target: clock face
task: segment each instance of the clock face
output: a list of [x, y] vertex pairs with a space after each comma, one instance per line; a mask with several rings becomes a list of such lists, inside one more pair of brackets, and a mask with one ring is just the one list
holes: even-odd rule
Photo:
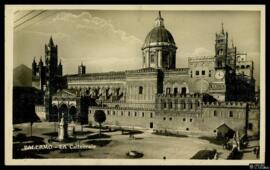
[[216, 80], [217, 79], [221, 79], [224, 78], [224, 71], [218, 70], [215, 75]]

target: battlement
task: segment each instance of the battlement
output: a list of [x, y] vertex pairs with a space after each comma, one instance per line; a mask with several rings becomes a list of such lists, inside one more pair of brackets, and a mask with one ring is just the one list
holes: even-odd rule
[[202, 98], [203, 96], [204, 95], [197, 93], [199, 94], [184, 94], [186, 95], [180, 94], [157, 94], [156, 97], [161, 98], [184, 98], [182, 99], [189, 98]]
[[68, 79], [72, 80], [85, 79], [89, 80], [98, 79], [125, 79], [126, 77], [126, 76], [125, 72], [121, 71], [122, 72], [112, 72], [96, 73], [81, 74], [65, 75], [67, 78]]
[[245, 108], [247, 104], [248, 103], [242, 102], [207, 102], [202, 104], [204, 105], [202, 106], [207, 107], [240, 107]]
[[155, 68], [148, 67], [150, 68], [146, 68], [134, 70], [126, 70], [126, 73], [137, 73], [150, 72], [157, 72], [157, 69]]
[[177, 68], [175, 69], [166, 69], [164, 70], [166, 74], [167, 73], [177, 73], [180, 74], [178, 73], [183, 74], [188, 74], [189, 68]]
[[215, 61], [215, 58], [212, 56], [202, 56], [198, 57], [188, 57], [188, 62], [198, 62], [205, 61], [203, 62], [208, 61]]

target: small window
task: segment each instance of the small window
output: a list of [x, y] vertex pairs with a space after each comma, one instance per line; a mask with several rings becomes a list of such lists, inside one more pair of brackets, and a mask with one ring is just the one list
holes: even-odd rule
[[196, 71], [196, 75], [198, 76], [199, 75], [199, 71]]
[[247, 65], [246, 68], [250, 68], [250, 65]]
[[136, 117], [137, 116], [137, 112], [134, 112], [134, 116]]
[[216, 133], [216, 130], [212, 131], [215, 133]]
[[198, 101], [197, 104], [198, 108], [200, 105], [200, 103]]
[[152, 54], [150, 58], [151, 63], [154, 63], [155, 61], [155, 56]]
[[248, 130], [253, 130], [253, 124], [252, 123], [248, 123]]
[[166, 117], [163, 117], [163, 120], [166, 120]]
[[170, 88], [166, 88], [166, 94], [170, 94]]
[[88, 112], [91, 113], [91, 110]]
[[187, 119], [183, 118], [183, 122], [187, 121], [185, 120]]
[[233, 117], [233, 112], [231, 110], [229, 113], [229, 117]]
[[178, 92], [178, 88], [174, 88], [174, 94], [175, 96]]
[[130, 112], [128, 112], [128, 116], [130, 116]]
[[166, 103], [164, 101], [163, 106], [163, 108], [166, 108]]
[[141, 85], [139, 88], [139, 94], [143, 94], [143, 87]]
[[194, 108], [193, 107], [193, 104], [191, 102], [190, 104], [190, 109]]
[[190, 119], [190, 122], [192, 122], [192, 119]]
[[172, 102], [169, 102], [169, 109], [173, 108], [172, 107]]
[[143, 63], [145, 63], [145, 56], [143, 56]]
[[113, 111], [113, 115], [115, 115], [115, 111]]
[[190, 72], [190, 76], [192, 79], [193, 75], [193, 72], [191, 70]]
[[142, 112], [142, 117], [144, 117], [144, 112]]
[[186, 131], [189, 131], [189, 128], [186, 128]]
[[241, 65], [241, 69], [245, 69], [245, 66], [243, 65]]
[[122, 110], [121, 115], [122, 117], [124, 115]]
[[150, 118], [152, 118], [153, 117], [153, 113], [151, 112], [150, 114]]
[[205, 75], [205, 70], [202, 70], [202, 75]]
[[186, 107], [186, 104], [184, 102], [183, 104], [183, 109], [187, 108]]
[[211, 70], [209, 70], [209, 77], [211, 77]]
[[107, 114], [110, 115], [110, 111], [107, 111]]
[[170, 117], [169, 119], [171, 122], [172, 118], [172, 117]]
[[214, 111], [214, 115], [216, 118], [217, 114], [217, 111], [215, 109]]

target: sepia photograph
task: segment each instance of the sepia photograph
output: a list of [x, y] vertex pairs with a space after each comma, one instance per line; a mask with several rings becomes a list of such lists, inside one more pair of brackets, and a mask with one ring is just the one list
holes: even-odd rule
[[263, 5], [209, 5], [205, 6], [193, 5], [78, 5], [71, 6], [58, 5], [5, 5], [5, 103], [5, 164], [10, 165], [48, 165], [52, 164], [67, 165], [167, 165], [245, 165], [264, 163], [265, 159], [265, 30], [265, 9]]

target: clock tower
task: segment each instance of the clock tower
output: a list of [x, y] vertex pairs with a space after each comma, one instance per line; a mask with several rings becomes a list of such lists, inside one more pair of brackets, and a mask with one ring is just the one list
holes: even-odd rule
[[227, 64], [228, 44], [228, 33], [224, 31], [223, 24], [222, 22], [222, 28], [220, 32], [218, 33], [216, 33], [215, 48], [215, 70], [214, 81], [211, 83], [210, 88], [210, 93], [219, 101], [225, 101], [226, 97], [226, 72]]

